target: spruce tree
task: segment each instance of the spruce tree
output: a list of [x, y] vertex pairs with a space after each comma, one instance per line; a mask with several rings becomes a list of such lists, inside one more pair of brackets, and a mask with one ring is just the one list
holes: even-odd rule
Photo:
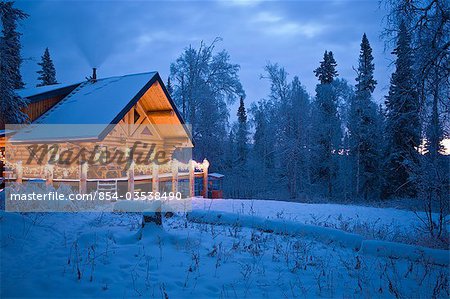
[[36, 72], [40, 75], [37, 79], [41, 81], [37, 86], [37, 87], [50, 85], [58, 84], [57, 80], [56, 79], [56, 71], [52, 60], [50, 56], [49, 50], [50, 49], [46, 48], [42, 57], [41, 58], [41, 62], [38, 63], [39, 67], [40, 65], [42, 69]]
[[389, 196], [395, 194], [399, 195], [414, 196], [416, 191], [412, 173], [416, 164], [418, 156], [417, 149], [421, 142], [421, 125], [419, 115], [419, 103], [418, 94], [416, 88], [413, 66], [413, 59], [411, 47], [411, 38], [403, 21], [400, 25], [397, 40], [396, 47], [393, 52], [397, 57], [395, 64], [396, 69], [391, 78], [391, 82], [389, 92], [385, 102], [386, 106], [386, 125], [385, 129], [386, 143], [386, 154], [387, 160], [385, 166], [385, 195]]
[[23, 82], [20, 71], [20, 67], [22, 62], [20, 37], [22, 34], [17, 31], [18, 22], [28, 17], [29, 16], [22, 11], [13, 7], [14, 3], [9, 1], [7, 2], [0, 2], [0, 14], [3, 30], [2, 28], [2, 33], [5, 45], [4, 46], [4, 54], [8, 60], [8, 67], [12, 81], [14, 89], [22, 89], [25, 85]]
[[27, 100], [23, 99], [14, 90], [23, 86], [18, 70], [21, 61], [20, 54], [20, 42], [19, 38], [20, 34], [15, 31], [18, 21], [25, 18], [26, 14], [19, 10], [12, 7], [13, 2], [0, 2], [0, 12], [3, 30], [0, 39], [0, 125], [0, 129], [4, 129], [6, 124], [20, 124], [26, 122], [28, 118], [26, 114], [21, 111], [27, 106]]
[[372, 100], [372, 93], [374, 90], [377, 82], [373, 79], [374, 66], [371, 46], [367, 38], [365, 33], [362, 38], [356, 82], [357, 80], [355, 96], [351, 102], [349, 122], [348, 126], [349, 132], [349, 139], [350, 153], [353, 164], [352, 168], [355, 196], [363, 196], [367, 200], [369, 193], [373, 193], [378, 190], [379, 178], [379, 152], [378, 148], [380, 144], [379, 124], [376, 105]]
[[329, 51], [325, 51], [324, 54], [323, 61], [320, 62], [320, 66], [315, 70], [314, 71], [315, 74], [318, 78], [321, 84], [329, 84], [333, 82], [334, 78], [338, 76], [336, 69], [337, 64], [333, 56], [333, 55], [332, 51], [328, 52]]
[[237, 156], [238, 154], [237, 160], [240, 165], [245, 165], [247, 158], [247, 153], [248, 149], [247, 148], [248, 130], [247, 119], [247, 115], [244, 103], [244, 99], [242, 96], [240, 99], [240, 105], [238, 109], [237, 115], [238, 119], [238, 127], [236, 139], [237, 145]]
[[337, 171], [337, 164], [335, 155], [339, 149], [341, 136], [340, 121], [337, 109], [338, 94], [331, 83], [338, 74], [336, 70], [336, 62], [331, 51], [329, 52], [325, 51], [324, 58], [319, 67], [314, 72], [319, 79], [320, 83], [316, 87], [316, 98], [313, 104], [312, 117], [311, 140], [312, 172], [313, 181], [323, 185], [327, 191], [329, 197], [333, 196], [333, 186]]
[[369, 41], [365, 33], [364, 32], [362, 39], [360, 47], [361, 47], [360, 52], [358, 70], [358, 75], [356, 79], [357, 82], [356, 87], [356, 92], [359, 93], [368, 92], [372, 93], [374, 90], [377, 83], [373, 77], [374, 67], [372, 51]]

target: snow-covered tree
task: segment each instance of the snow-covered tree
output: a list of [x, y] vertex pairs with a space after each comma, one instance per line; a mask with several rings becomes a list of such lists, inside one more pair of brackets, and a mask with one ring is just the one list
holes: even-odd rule
[[[254, 142], [254, 156], [259, 158], [262, 172], [266, 173], [266, 180], [277, 185], [280, 191], [285, 190], [290, 198], [297, 198], [310, 191], [310, 159], [311, 153], [310, 149], [311, 109], [310, 97], [296, 75], [289, 83], [287, 70], [275, 63], [269, 63], [265, 68], [265, 74], [260, 77], [270, 80], [270, 91], [268, 100], [262, 101], [252, 107], [253, 123], [255, 127]], [[327, 57], [333, 58], [327, 52]]]
[[[384, 32], [388, 44], [397, 35], [400, 23], [404, 23], [411, 38], [411, 49], [414, 53], [414, 66], [421, 107], [421, 114], [427, 140], [435, 138], [434, 145], [427, 144], [437, 150], [440, 146], [437, 139], [450, 135], [450, 128], [448, 115], [450, 111], [450, 105], [448, 100], [450, 92], [450, 68], [449, 64], [450, 58], [450, 44], [448, 36], [450, 35], [450, 20], [448, 12], [450, 11], [450, 3], [446, 1], [426, 0], [421, 1], [393, 0], [384, 0], [389, 11], [386, 20], [386, 28]], [[441, 137], [429, 136], [438, 132]]]
[[23, 99], [16, 93], [15, 89], [23, 87], [20, 75], [19, 68], [21, 60], [20, 53], [20, 34], [16, 31], [17, 23], [28, 15], [13, 7], [13, 2], [0, 2], [0, 12], [3, 29], [0, 39], [0, 125], [0, 129], [4, 128], [6, 124], [20, 124], [26, 122], [28, 118], [26, 114], [21, 111], [27, 105], [27, 101]]
[[337, 164], [338, 171], [336, 179], [334, 195], [341, 198], [351, 199], [354, 195], [354, 188], [352, 180], [352, 169], [353, 167], [350, 155], [349, 132], [348, 126], [349, 126], [351, 110], [351, 104], [355, 97], [354, 87], [348, 81], [343, 78], [335, 78], [331, 84], [333, 87], [337, 95], [337, 109], [340, 120], [342, 136], [343, 136], [339, 151], [339, 155], [336, 155]]
[[373, 76], [374, 66], [371, 46], [365, 33], [362, 38], [356, 81], [357, 81], [355, 95], [350, 104], [350, 111], [348, 127], [349, 137], [350, 154], [353, 166], [352, 169], [352, 182], [354, 182], [354, 194], [359, 197], [363, 195], [366, 200], [370, 195], [375, 196], [379, 189], [380, 155], [381, 140], [377, 110], [377, 106], [372, 100], [372, 93], [375, 89], [376, 83]]
[[224, 171], [228, 179], [224, 186], [227, 195], [239, 198], [247, 198], [252, 196], [256, 187], [249, 182], [254, 177], [252, 173], [256, 170], [255, 168], [251, 169], [249, 161], [250, 156], [249, 153], [250, 150], [248, 142], [249, 134], [249, 126], [247, 118], [247, 111], [244, 104], [244, 98], [241, 97], [239, 107], [237, 113], [238, 120], [233, 124], [228, 136], [228, 139], [225, 144], [225, 155]]
[[198, 49], [191, 47], [185, 49], [178, 59], [171, 66], [171, 77], [174, 82], [174, 89], [173, 96], [177, 105], [183, 113], [183, 117], [192, 127], [194, 141], [196, 145], [194, 149], [194, 158], [200, 160], [206, 157], [210, 160], [212, 167], [220, 169], [223, 163], [224, 151], [224, 140], [223, 136], [227, 136], [228, 119], [229, 115], [227, 105], [233, 103], [240, 97], [245, 95], [238, 74], [240, 66], [231, 63], [229, 54], [224, 50], [217, 52], [213, 51], [219, 39], [207, 46], [202, 42]]
[[291, 198], [297, 198], [301, 192], [305, 192], [309, 184], [309, 173], [308, 169], [309, 153], [308, 147], [309, 137], [309, 96], [298, 77], [294, 76], [292, 82], [288, 84], [289, 90], [287, 98], [278, 104], [278, 114], [279, 118], [277, 135], [278, 153], [280, 164], [280, 177], [284, 180]]
[[[403, 23], [411, 37], [411, 49], [415, 53], [414, 62], [414, 67], [416, 72], [419, 94], [423, 103], [428, 96], [431, 100], [436, 81], [448, 91], [450, 83], [448, 79], [450, 75], [450, 69], [449, 65], [450, 55], [450, 44], [448, 36], [450, 35], [450, 20], [449, 16], [450, 6], [450, 1], [426, 0], [419, 1], [399, 0], [384, 0], [389, 11], [386, 19], [386, 28], [384, 32], [388, 44], [395, 39], [398, 33], [400, 24]], [[443, 108], [448, 113], [450, 105], [443, 103]], [[447, 100], [445, 94], [441, 99], [443, 102]]]
[[[250, 155], [251, 163], [251, 178], [255, 178], [254, 186], [256, 192], [262, 196], [267, 195], [270, 191], [274, 190], [273, 186], [276, 175], [275, 165], [276, 143], [276, 135], [277, 127], [276, 123], [278, 116], [273, 101], [265, 100], [260, 100], [259, 102], [253, 103], [250, 110], [252, 115], [251, 122], [254, 129], [252, 155]], [[281, 188], [279, 190], [281, 193]]]
[[56, 77], [56, 72], [54, 64], [50, 56], [50, 53], [48, 47], [47, 47], [44, 52], [44, 53], [41, 58], [41, 62], [38, 63], [39, 66], [41, 66], [41, 69], [36, 72], [39, 74], [38, 80], [41, 82], [37, 84], [37, 87], [51, 85], [58, 84]]
[[[272, 127], [271, 129], [273, 136], [274, 164], [274, 168], [271, 173], [268, 174], [272, 180], [272, 184], [276, 184], [279, 186], [286, 186], [289, 191], [290, 185], [290, 172], [285, 165], [287, 165], [286, 160], [290, 160], [291, 165], [295, 164], [289, 155], [288, 150], [286, 147], [286, 142], [294, 142], [291, 140], [286, 141], [288, 138], [285, 133], [289, 133], [289, 126], [285, 126], [289, 119], [288, 115], [283, 114], [290, 109], [287, 108], [290, 104], [291, 87], [287, 80], [288, 74], [284, 67], [279, 66], [277, 63], [268, 63], [265, 68], [265, 74], [260, 77], [270, 80], [270, 89], [269, 100], [271, 104], [272, 111], [265, 112], [275, 116], [275, 118], [270, 121]], [[291, 192], [290, 197], [296, 197]]]
[[261, 100], [252, 105], [251, 111], [253, 118], [252, 120], [255, 131], [253, 138], [253, 151], [256, 159], [262, 163], [263, 173], [266, 177], [270, 171], [272, 171], [275, 166], [275, 151], [276, 135], [275, 133], [276, 129], [274, 121], [275, 115], [275, 108], [272, 102], [265, 100]]
[[336, 156], [339, 150], [341, 141], [341, 125], [337, 108], [338, 94], [332, 84], [333, 80], [337, 76], [336, 65], [332, 52], [325, 51], [323, 60], [318, 68], [314, 72], [320, 83], [316, 87], [316, 95], [312, 110], [311, 135], [311, 156], [312, 180], [328, 191], [327, 195], [331, 197], [333, 194], [333, 187], [336, 178], [338, 165]]
[[398, 35], [396, 47], [393, 52], [397, 57], [395, 64], [396, 69], [391, 78], [391, 82], [389, 92], [385, 102], [386, 106], [386, 154], [387, 160], [385, 166], [385, 182], [387, 195], [397, 194], [410, 195], [415, 195], [415, 188], [414, 179], [411, 175], [417, 161], [418, 155], [418, 148], [421, 142], [421, 125], [419, 113], [419, 101], [413, 66], [413, 54], [410, 46], [411, 42], [410, 36], [404, 23], [401, 23]]
[[6, 55], [8, 60], [8, 66], [14, 89], [20, 89], [26, 86], [24, 85], [20, 71], [20, 67], [22, 62], [21, 51], [22, 47], [20, 41], [21, 33], [17, 31], [18, 22], [28, 17], [28, 15], [19, 9], [14, 7], [14, 2], [8, 1], [2, 2], [0, 4], [0, 14], [2, 25], [2, 33], [5, 45], [4, 46], [4, 51], [3, 55]]
[[442, 139], [450, 137], [450, 100], [450, 44], [449, 40], [450, 32], [450, 20], [449, 16], [450, 6], [450, 1], [425, 0], [421, 1], [393, 0], [385, 0], [389, 12], [387, 16], [385, 34], [388, 45], [392, 37], [397, 37], [401, 22], [405, 26], [411, 38], [411, 50], [414, 54], [414, 61], [413, 66], [417, 83], [423, 132], [421, 137], [425, 137], [425, 155], [418, 155], [419, 166], [412, 169], [419, 197], [423, 200], [426, 216], [421, 219], [429, 233], [431, 237], [442, 240], [449, 239], [446, 233], [445, 216], [449, 207], [448, 199], [449, 195], [449, 168], [448, 157], [442, 155]]

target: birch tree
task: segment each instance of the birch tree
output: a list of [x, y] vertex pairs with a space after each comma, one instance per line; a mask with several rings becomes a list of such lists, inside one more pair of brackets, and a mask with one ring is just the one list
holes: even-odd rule
[[211, 162], [212, 167], [220, 168], [223, 164], [224, 154], [224, 144], [227, 133], [229, 112], [226, 104], [232, 104], [239, 98], [245, 96], [238, 74], [240, 65], [231, 63], [229, 53], [224, 50], [217, 52], [215, 48], [220, 39], [216, 39], [209, 45], [205, 45], [202, 41], [198, 49], [191, 46], [187, 47], [177, 60], [171, 64], [171, 78], [173, 82], [173, 96], [178, 107], [182, 112], [184, 118], [192, 127], [192, 131], [195, 144], [194, 153], [195, 159], [202, 160], [207, 157]]

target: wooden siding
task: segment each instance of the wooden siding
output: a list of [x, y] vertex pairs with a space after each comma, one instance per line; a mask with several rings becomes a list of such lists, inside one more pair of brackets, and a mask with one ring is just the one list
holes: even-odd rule
[[29, 116], [30, 120], [30, 121], [34, 121], [43, 114], [51, 108], [62, 99], [66, 96], [64, 95], [60, 95], [62, 96], [58, 96], [42, 100], [35, 102], [30, 103], [24, 111]]

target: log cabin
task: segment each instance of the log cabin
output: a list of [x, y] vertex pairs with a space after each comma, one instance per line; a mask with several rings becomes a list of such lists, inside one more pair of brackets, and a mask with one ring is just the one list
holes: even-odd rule
[[[3, 177], [7, 181], [23, 182], [27, 180], [44, 180], [49, 184], [55, 185], [66, 184], [78, 189], [81, 194], [95, 190], [119, 192], [152, 191], [163, 191], [182, 192], [185, 197], [195, 196], [195, 178], [201, 179], [203, 187], [200, 193], [206, 197], [208, 193], [208, 160], [198, 163], [189, 159], [189, 151], [194, 147], [190, 132], [157, 72], [152, 72], [97, 79], [95, 68], [91, 77], [83, 82], [65, 85], [60, 84], [21, 90], [19, 95], [28, 99], [30, 103], [24, 110], [32, 123], [24, 127], [8, 127], [0, 132], [0, 141]], [[113, 160], [101, 160], [102, 153], [119, 152], [129, 156], [131, 161], [125, 169]], [[138, 163], [137, 157], [143, 157], [149, 150], [151, 144], [153, 153], [164, 153], [166, 163]], [[46, 151], [43, 163], [31, 157], [30, 146], [56, 145], [55, 151]], [[85, 148], [90, 153], [94, 153], [99, 163], [89, 163], [79, 155]], [[61, 156], [78, 151], [77, 161], [70, 163], [61, 163]]]

